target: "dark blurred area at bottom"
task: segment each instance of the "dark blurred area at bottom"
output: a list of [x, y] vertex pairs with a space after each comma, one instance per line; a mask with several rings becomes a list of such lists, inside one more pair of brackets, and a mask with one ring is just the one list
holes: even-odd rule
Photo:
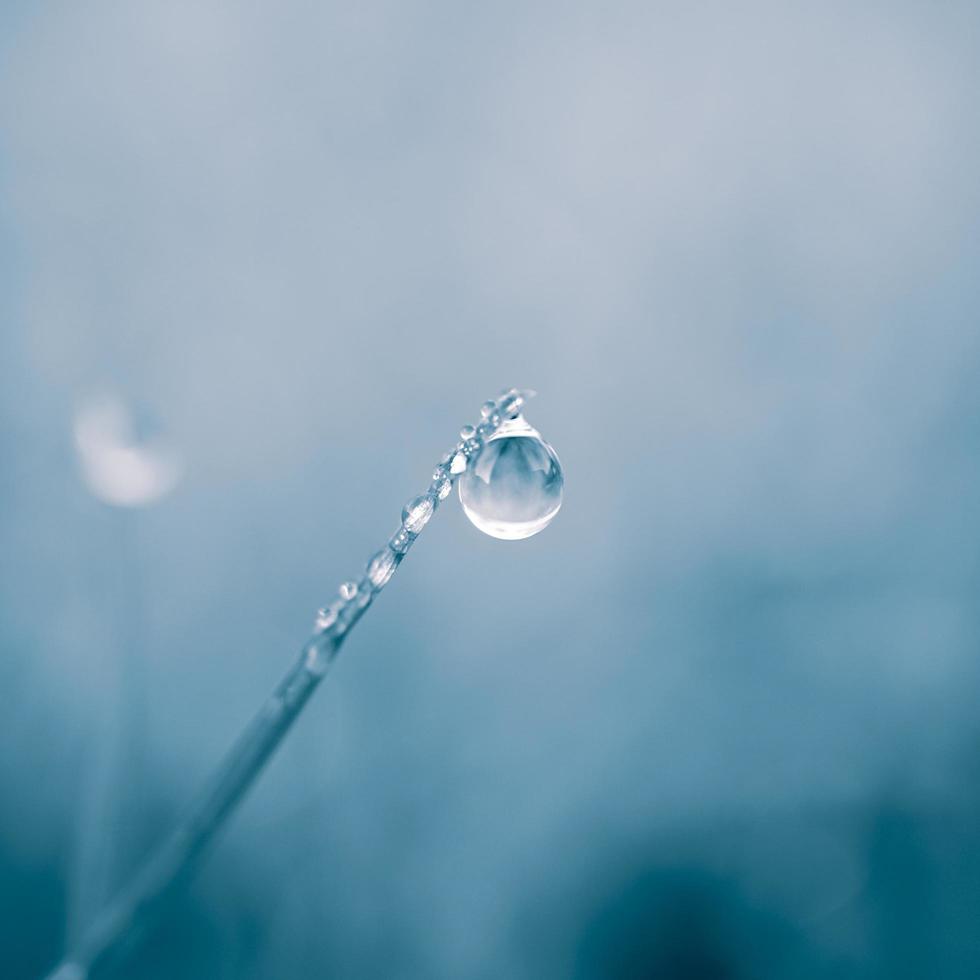
[[[620, 847], [602, 839], [596, 852], [568, 855], [570, 865], [585, 870], [532, 890], [501, 929], [515, 976], [573, 977], [577, 980], [749, 980], [753, 978], [968, 978], [980, 973], [980, 800], [946, 812], [922, 810], [894, 798], [879, 800], [875, 807], [806, 814], [762, 815], [688, 828], [649, 840], [644, 848]], [[203, 877], [170, 903], [156, 928], [132, 947], [118, 966], [98, 975], [146, 978], [276, 977], [275, 965], [263, 961], [269, 907], [277, 902], [261, 880], [219, 847]], [[62, 942], [64, 853], [51, 852], [44, 863], [26, 867], [5, 849], [0, 852], [0, 878], [4, 879], [2, 920], [16, 940], [16, 959], [5, 964], [5, 978], [41, 976]], [[311, 976], [431, 977], [432, 959], [391, 924], [396, 913], [379, 895], [377, 930], [370, 945], [358, 945], [327, 912], [312, 915], [317, 927], [306, 934], [302, 956]], [[496, 975], [493, 962], [467, 973], [474, 976]]]

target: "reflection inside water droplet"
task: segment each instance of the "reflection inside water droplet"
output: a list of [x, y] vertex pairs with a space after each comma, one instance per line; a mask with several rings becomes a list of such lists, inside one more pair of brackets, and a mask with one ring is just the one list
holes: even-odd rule
[[520, 415], [501, 426], [458, 481], [460, 500], [467, 517], [481, 531], [498, 539], [515, 540], [529, 537], [544, 529], [551, 521], [561, 506], [563, 489], [563, 473], [556, 453]]

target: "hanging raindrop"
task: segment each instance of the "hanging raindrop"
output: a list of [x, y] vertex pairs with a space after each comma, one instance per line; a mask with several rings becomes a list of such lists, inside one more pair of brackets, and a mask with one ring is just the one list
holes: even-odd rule
[[532, 536], [545, 528], [561, 508], [563, 488], [563, 472], [556, 453], [526, 421], [521, 414], [500, 426], [458, 480], [460, 501], [467, 517], [478, 529], [493, 537], [506, 540], [518, 540]]

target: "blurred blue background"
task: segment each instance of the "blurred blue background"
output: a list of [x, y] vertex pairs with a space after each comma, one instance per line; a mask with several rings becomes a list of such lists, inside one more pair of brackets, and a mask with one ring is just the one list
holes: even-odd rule
[[507, 384], [538, 389], [528, 417], [562, 456], [565, 506], [548, 531], [518, 544], [487, 539], [447, 505], [365, 621], [195, 883], [129, 967], [139, 978], [974, 977], [980, 974], [979, 286], [980, 10], [975, 4], [264, 4], [152, 2], [5, 4], [0, 9], [0, 957], [4, 978], [38, 977], [175, 818], [294, 656], [319, 605], [361, 568], [479, 403]]

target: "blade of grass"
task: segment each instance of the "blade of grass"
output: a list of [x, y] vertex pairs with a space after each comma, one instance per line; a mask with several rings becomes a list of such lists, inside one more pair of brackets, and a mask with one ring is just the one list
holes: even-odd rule
[[480, 428], [466, 427], [464, 440], [453, 447], [436, 468], [428, 491], [406, 505], [400, 527], [381, 551], [371, 558], [362, 581], [341, 586], [341, 600], [319, 612], [314, 633], [304, 646], [299, 657], [225, 757], [209, 784], [128, 885], [116, 895], [46, 980], [86, 980], [111, 973], [153, 923], [170, 900], [193, 876], [213, 841], [263, 769], [316, 688], [348, 634], [390, 578], [436, 508], [449, 494], [455, 481], [499, 424], [520, 413], [525, 396], [511, 388], [497, 402], [484, 403]]

